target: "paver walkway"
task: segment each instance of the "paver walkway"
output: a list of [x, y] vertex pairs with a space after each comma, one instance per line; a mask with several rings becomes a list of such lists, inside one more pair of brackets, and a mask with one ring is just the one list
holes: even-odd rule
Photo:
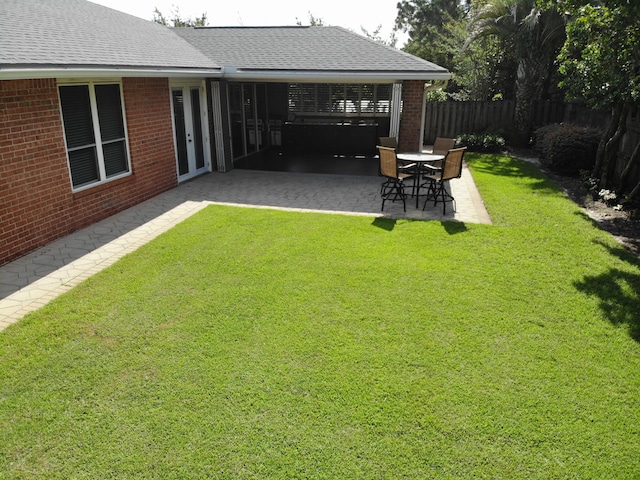
[[490, 219], [478, 193], [470, 173], [465, 165], [461, 179], [452, 181], [450, 187], [456, 200], [456, 213], [448, 203], [446, 215], [442, 215], [442, 204], [435, 207], [430, 203], [425, 210], [416, 209], [413, 201], [408, 198], [406, 214], [400, 202], [386, 204], [384, 213], [380, 212], [381, 201], [379, 195], [380, 177], [254, 171], [235, 169], [227, 173], [212, 173], [193, 180], [131, 208], [47, 245], [15, 261], [0, 267], [0, 330], [19, 320], [27, 313], [38, 308], [157, 236], [210, 204], [221, 204], [259, 208], [275, 208], [299, 211], [314, 211], [354, 215], [379, 216], [420, 220], [458, 221], [468, 223], [490, 223]]

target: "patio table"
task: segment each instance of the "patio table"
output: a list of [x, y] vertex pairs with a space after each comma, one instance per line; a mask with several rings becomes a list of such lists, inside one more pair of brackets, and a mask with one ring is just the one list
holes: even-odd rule
[[430, 171], [437, 170], [437, 169], [428, 165], [429, 164], [438, 161], [444, 160], [445, 155], [419, 152], [407, 152], [403, 153], [397, 153], [397, 159], [404, 162], [416, 163], [417, 167], [417, 177], [414, 181], [414, 189], [412, 189], [412, 195], [415, 189], [416, 203], [416, 208], [419, 208], [419, 200], [420, 194], [419, 192], [421, 184], [420, 179], [421, 175], [428, 169]]

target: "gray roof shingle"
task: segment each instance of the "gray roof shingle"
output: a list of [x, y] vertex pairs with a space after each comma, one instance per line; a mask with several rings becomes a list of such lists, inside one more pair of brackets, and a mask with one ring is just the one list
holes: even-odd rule
[[72, 69], [80, 75], [86, 70], [108, 76], [116, 71], [129, 75], [136, 73], [170, 76], [178, 74], [218, 77], [225, 66], [225, 77], [231, 79], [274, 79], [284, 81], [309, 81], [313, 79], [340, 81], [344, 79], [392, 81], [406, 79], [446, 79], [451, 76], [444, 68], [391, 47], [385, 46], [340, 27], [229, 27], [169, 28], [84, 0], [0, 0], [0, 77], [50, 75], [64, 76]]
[[447, 73], [447, 69], [391, 47], [385, 46], [340, 27], [330, 27], [326, 26], [310, 27], [295, 26], [297, 27], [223, 27], [177, 28], [173, 30], [195, 46], [217, 64], [241, 69], [262, 70], [292, 70], [358, 72], [382, 71], [386, 72]]
[[166, 69], [218, 69], [218, 65], [168, 28], [112, 9], [83, 0], [0, 0], [0, 68], [77, 67], [155, 68]]

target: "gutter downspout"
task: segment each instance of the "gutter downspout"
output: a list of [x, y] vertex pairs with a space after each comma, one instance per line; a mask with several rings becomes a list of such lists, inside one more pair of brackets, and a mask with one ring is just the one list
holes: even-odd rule
[[421, 124], [420, 135], [420, 139], [419, 143], [420, 151], [422, 151], [424, 143], [424, 139], [426, 119], [426, 100], [427, 92], [441, 88], [446, 88], [449, 80], [437, 80], [430, 84], [425, 84], [423, 95], [422, 108]]

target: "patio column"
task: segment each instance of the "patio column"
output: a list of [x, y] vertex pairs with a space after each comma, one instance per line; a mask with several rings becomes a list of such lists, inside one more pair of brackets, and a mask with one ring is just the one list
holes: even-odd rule
[[390, 127], [389, 136], [392, 137], [398, 138], [399, 134], [400, 122], [402, 106], [402, 83], [394, 83], [392, 87], [392, 93], [390, 119]]
[[402, 95], [402, 114], [400, 124], [398, 147], [399, 151], [413, 151], [417, 152], [422, 150], [421, 137], [422, 113], [425, 81], [419, 80], [406, 80], [403, 82]]
[[210, 110], [213, 122], [211, 128], [213, 135], [212, 149], [217, 167], [217, 171], [222, 172], [226, 172], [232, 168], [229, 161], [227, 160], [228, 156], [225, 149], [224, 134], [224, 125], [222, 111], [223, 101], [221, 91], [220, 82], [210, 81], [210, 93], [209, 97], [211, 100]]

